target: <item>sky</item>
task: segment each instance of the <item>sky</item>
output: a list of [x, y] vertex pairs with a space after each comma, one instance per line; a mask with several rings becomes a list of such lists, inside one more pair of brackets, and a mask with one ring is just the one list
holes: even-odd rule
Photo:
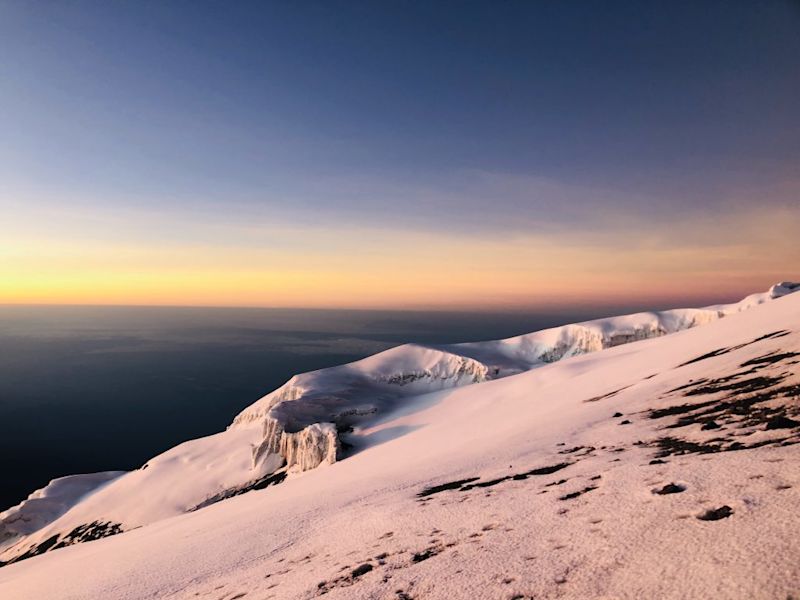
[[0, 303], [138, 304], [439, 309], [516, 309], [619, 304], [622, 300], [662, 307], [735, 299], [800, 273], [800, 3], [787, 1], [443, 2], [32, 2], [0, 0]]

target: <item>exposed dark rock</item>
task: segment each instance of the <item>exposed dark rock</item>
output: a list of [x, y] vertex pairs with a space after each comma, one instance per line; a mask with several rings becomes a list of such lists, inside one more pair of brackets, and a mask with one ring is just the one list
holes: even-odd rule
[[569, 466], [574, 463], [567, 462], [563, 462], [551, 466], [543, 467], [530, 470], [527, 474], [538, 476], [551, 474], [563, 469]]
[[480, 477], [465, 478], [467, 479], [458, 480], [426, 488], [417, 494], [418, 497], [425, 497], [445, 491], [450, 490], [459, 489], [466, 484], [479, 480]]
[[567, 467], [574, 463], [568, 462], [562, 462], [554, 465], [537, 468], [522, 472], [493, 479], [484, 481], [479, 481], [480, 477], [475, 477], [442, 484], [430, 487], [423, 490], [416, 495], [422, 498], [444, 491], [451, 490], [457, 490], [464, 492], [477, 488], [488, 488], [510, 480], [520, 481], [525, 480], [532, 476], [539, 476], [551, 474]]
[[30, 548], [26, 552], [0, 564], [0, 566], [17, 562], [54, 550], [82, 542], [88, 542], [118, 534], [123, 532], [121, 524], [117, 523], [94, 521], [95, 522], [78, 526], [65, 535], [56, 534]]
[[586, 403], [599, 401], [605, 399], [612, 397], [616, 395], [620, 392], [632, 386], [629, 385], [612, 391], [602, 395], [597, 396], [584, 400]]
[[681, 367], [721, 355], [767, 339], [774, 339], [785, 336], [790, 334], [790, 331], [782, 330], [763, 335], [749, 342], [726, 348], [720, 348], [699, 356], [677, 366]]
[[656, 409], [650, 410], [648, 416], [652, 419], [658, 419], [690, 412], [709, 406], [718, 404], [717, 399], [703, 402], [691, 404], [683, 404], [660, 409]]
[[710, 509], [699, 515], [696, 517], [700, 520], [709, 521], [714, 521], [729, 517], [733, 514], [733, 510], [728, 505], [724, 505], [720, 507], [715, 509]]
[[671, 494], [680, 493], [686, 490], [686, 487], [682, 485], [673, 483], [670, 483], [662, 487], [652, 490], [652, 493], [658, 495], [666, 495]]
[[352, 570], [351, 575], [353, 578], [357, 578], [373, 570], [373, 565], [369, 563], [365, 563]]
[[554, 486], [558, 486], [563, 484], [567, 482], [569, 480], [565, 479], [561, 479], [561, 480], [556, 481], [546, 484], [546, 487]]
[[778, 415], [768, 420], [766, 426], [766, 430], [787, 429], [791, 428], [800, 427], [800, 422], [787, 417], [784, 415]]
[[781, 382], [786, 377], [780, 376], [758, 376], [743, 380], [735, 381], [729, 383], [716, 381], [713, 380], [704, 385], [688, 390], [683, 394], [686, 396], [699, 395], [703, 395], [720, 392], [730, 391], [738, 393], [751, 393], [772, 387]]
[[800, 353], [794, 352], [783, 352], [781, 353], [772, 353], [743, 362], [740, 366], [742, 367], [753, 366], [759, 366], [775, 364], [784, 360], [798, 356], [800, 356]]
[[194, 507], [190, 508], [188, 512], [198, 510], [220, 501], [252, 491], [264, 489], [269, 486], [282, 483], [287, 477], [286, 470], [273, 473], [240, 487], [232, 488], [218, 493], [208, 498]]
[[422, 551], [412, 555], [412, 562], [416, 563], [421, 562], [430, 558], [436, 555], [441, 552], [441, 549], [436, 547], [430, 547]]
[[722, 348], [716, 349], [687, 361], [677, 366], [682, 367], [708, 359], [717, 356], [730, 352], [732, 348], [726, 348]]
[[568, 500], [576, 498], [584, 494], [597, 489], [597, 486], [588, 486], [584, 488], [584, 489], [567, 494], [560, 497], [559, 496], [559, 500]]

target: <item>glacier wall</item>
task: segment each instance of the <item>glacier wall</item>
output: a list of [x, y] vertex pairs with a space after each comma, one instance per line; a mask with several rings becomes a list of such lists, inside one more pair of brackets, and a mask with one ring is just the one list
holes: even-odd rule
[[799, 284], [780, 282], [765, 292], [749, 296], [738, 303], [701, 308], [639, 313], [562, 326], [506, 339], [486, 342], [428, 346], [413, 344], [403, 345], [353, 363], [294, 376], [284, 385], [241, 412], [233, 421], [231, 428], [262, 425], [262, 441], [253, 450], [253, 465], [258, 465], [266, 456], [277, 455], [284, 459], [288, 469], [300, 471], [335, 462], [341, 455], [340, 433], [393, 409], [405, 398], [452, 387], [459, 387], [513, 374], [548, 363], [633, 342], [658, 337], [705, 324], [800, 289]]

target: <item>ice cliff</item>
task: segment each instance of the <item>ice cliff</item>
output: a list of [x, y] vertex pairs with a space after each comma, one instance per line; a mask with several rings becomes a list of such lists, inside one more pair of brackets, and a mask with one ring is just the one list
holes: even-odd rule
[[780, 282], [764, 293], [750, 295], [738, 303], [701, 308], [639, 313], [562, 326], [501, 340], [436, 346], [406, 344], [350, 364], [298, 375], [277, 390], [267, 395], [240, 413], [233, 422], [232, 428], [262, 425], [262, 440], [253, 451], [254, 466], [270, 453], [280, 455], [289, 469], [302, 471], [337, 460], [341, 451], [340, 435], [358, 425], [373, 420], [397, 407], [405, 397], [475, 383], [516, 373], [570, 357], [641, 340], [658, 337], [705, 324], [797, 290], [800, 284]]

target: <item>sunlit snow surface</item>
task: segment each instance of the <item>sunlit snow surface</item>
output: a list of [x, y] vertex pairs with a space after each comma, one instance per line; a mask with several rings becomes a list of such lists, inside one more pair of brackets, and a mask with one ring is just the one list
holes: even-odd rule
[[[594, 338], [554, 329], [505, 341], [436, 348], [404, 346], [346, 366], [296, 377], [305, 384], [282, 400], [299, 405], [309, 390], [351, 400], [352, 427], [345, 461], [322, 457], [320, 469], [292, 473], [285, 480], [175, 517], [213, 496], [273, 473], [285, 459], [279, 452], [253, 452], [264, 444], [264, 418], [281, 405], [262, 398], [225, 432], [178, 446], [87, 496], [57, 520], [6, 548], [4, 561], [58, 535], [54, 546], [79, 525], [118, 523], [126, 533], [53, 551], [0, 568], [0, 598], [137, 598], [148, 597], [271, 598], [417, 598], [636, 597], [783, 598], [797, 591], [800, 578], [800, 523], [796, 516], [800, 473], [798, 452], [800, 376], [800, 295], [791, 295], [739, 313], [743, 305], [622, 317], [567, 328], [601, 332], [600, 339], [651, 337], [634, 332], [663, 330], [654, 338], [548, 364], [540, 349], [571, 357], [574, 340]], [[302, 434], [306, 415], [317, 423], [319, 402], [305, 410], [285, 413], [284, 433]], [[660, 338], [682, 327], [670, 323], [709, 324]], [[293, 450], [319, 451], [320, 442], [305, 448], [299, 438]], [[771, 295], [747, 299], [748, 308]], [[317, 434], [336, 436], [336, 427]]]

